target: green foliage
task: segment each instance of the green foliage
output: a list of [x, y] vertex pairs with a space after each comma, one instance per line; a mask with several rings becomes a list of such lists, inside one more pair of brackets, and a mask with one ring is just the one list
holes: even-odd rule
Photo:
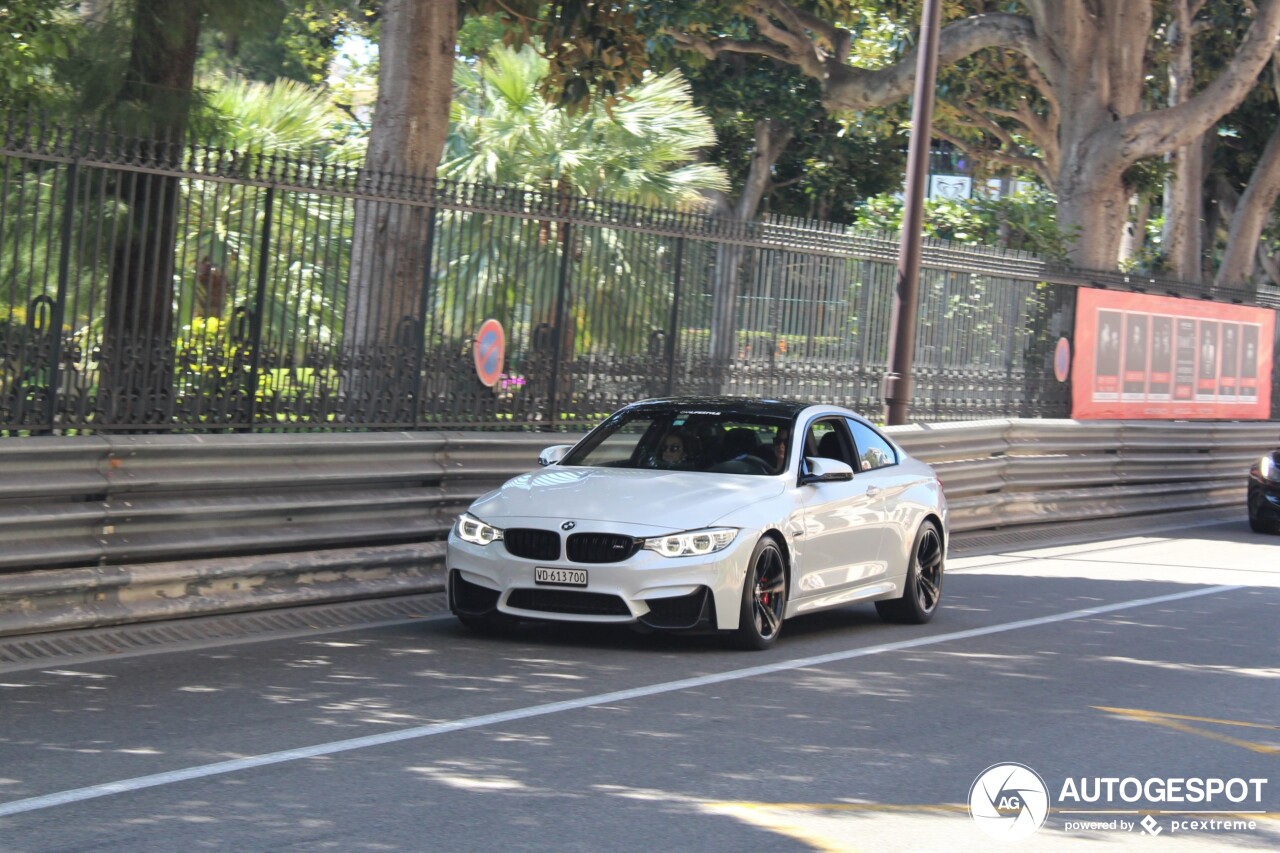
[[1170, 163], [1163, 158], [1149, 158], [1138, 162], [1125, 171], [1123, 178], [1124, 183], [1132, 192], [1150, 197], [1158, 195], [1163, 191], [1164, 182], [1170, 177], [1172, 171]]
[[[91, 16], [68, 0], [23, 0], [0, 8], [0, 109], [33, 109], [46, 118], [58, 117], [75, 124], [109, 117], [138, 128], [139, 113], [118, 110], [132, 39], [134, 2], [113, 2], [94, 7]], [[360, 0], [183, 0], [198, 6], [202, 22], [202, 37], [196, 65], [197, 85], [193, 93], [173, 93], [198, 127], [208, 107], [203, 97], [220, 79], [247, 79], [269, 82], [284, 78], [323, 88], [340, 38], [350, 33], [368, 33], [369, 14]]]
[[[926, 201], [924, 232], [931, 237], [965, 245], [985, 245], [1028, 252], [1052, 260], [1065, 260], [1070, 239], [1060, 233], [1057, 222], [1054, 196], [1041, 188], [997, 199], [980, 196], [965, 200], [933, 199]], [[856, 222], [858, 228], [895, 233], [901, 229], [903, 206], [901, 200], [885, 193], [867, 200]]]
[[73, 95], [54, 71], [56, 66], [69, 60], [81, 38], [81, 30], [73, 13], [62, 0], [24, 0], [0, 6], [0, 108], [7, 111], [29, 109], [44, 111], [56, 105], [59, 110]]
[[692, 63], [680, 55], [681, 65], [690, 79], [696, 101], [714, 120], [718, 144], [710, 156], [728, 170], [735, 185], [743, 185], [755, 153], [755, 122], [766, 118], [795, 131], [771, 176], [774, 187], [764, 202], [772, 213], [849, 222], [854, 219], [856, 202], [868, 195], [888, 190], [896, 181], [904, 147], [881, 112], [832, 117], [822, 106], [819, 84], [796, 70], [762, 58], [736, 56], [709, 63]]
[[[515, 48], [536, 45], [548, 63], [548, 72], [540, 82], [542, 92], [547, 99], [572, 113], [582, 111], [592, 104], [602, 104], [610, 110], [625, 98], [624, 92], [641, 81], [649, 69], [647, 41], [638, 24], [633, 4], [600, 2], [596, 0], [564, 0], [551, 4], [522, 0], [470, 0], [463, 5], [464, 11], [498, 16], [497, 28], [507, 46]], [[483, 46], [471, 42], [471, 49], [481, 53]]]
[[688, 85], [678, 73], [651, 75], [625, 92], [626, 98], [611, 109], [600, 103], [574, 114], [546, 100], [541, 93], [550, 63], [528, 46], [519, 50], [498, 47], [478, 64], [457, 63], [452, 128], [439, 175], [452, 179], [608, 197], [622, 201], [652, 205], [698, 206], [706, 189], [727, 189], [726, 177], [718, 167], [694, 161], [700, 151], [715, 143], [711, 122], [694, 107]]
[[302, 156], [332, 159], [330, 155], [341, 154], [335, 159], [350, 159], [352, 154], [342, 143], [342, 118], [324, 91], [287, 79], [281, 79], [269, 84], [238, 78], [218, 80], [206, 97], [207, 116], [201, 137], [209, 143], [248, 153], [263, 153], [281, 156]]
[[460, 22], [457, 41], [460, 56], [468, 58], [484, 58], [495, 46], [519, 40], [520, 36], [513, 34], [522, 29], [510, 20], [510, 16], [505, 14], [484, 14], [477, 12], [466, 16]]
[[[175, 343], [175, 389], [179, 400], [190, 399], [193, 403], [206, 405], [218, 401], [227, 402], [246, 395], [252, 386], [258, 404], [268, 403], [279, 397], [304, 391], [314, 394], [318, 388], [338, 388], [339, 379], [336, 370], [305, 367], [260, 369], [255, 376], [252, 370], [252, 348], [225, 324], [216, 318], [196, 316], [181, 328]], [[205, 419], [216, 419], [216, 413], [208, 412]]]
[[371, 14], [356, 0], [205, 0], [208, 9], [199, 65], [201, 76], [214, 75], [234, 76], [269, 82], [284, 78], [315, 86], [324, 85], [339, 43], [349, 33], [367, 34]]
[[[8, 284], [0, 289], [0, 316], [26, 323], [29, 300], [40, 297], [53, 298], [57, 291], [60, 234], [50, 223], [61, 223], [65, 198], [65, 170], [61, 167], [34, 168], [16, 159], [0, 158], [0, 208], [7, 212], [0, 219], [0, 280]], [[112, 228], [124, 228], [122, 206], [116, 200], [99, 198], [95, 208], [72, 220], [72, 282], [76, 288], [83, 282], [106, 279], [109, 259], [95, 249], [94, 233], [111, 233]], [[101, 303], [92, 304], [87, 287], [85, 293], [74, 293], [67, 303], [77, 311], [64, 317], [63, 332], [87, 323], [91, 317], [101, 315]], [[28, 291], [25, 286], [29, 281], [38, 283]]]

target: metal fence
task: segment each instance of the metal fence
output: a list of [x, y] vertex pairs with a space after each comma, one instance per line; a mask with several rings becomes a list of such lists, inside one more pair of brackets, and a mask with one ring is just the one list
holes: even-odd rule
[[[817, 223], [773, 220], [749, 223], [569, 196], [379, 174], [335, 164], [132, 138], [102, 130], [56, 128], [11, 118], [0, 130], [0, 431], [10, 434], [109, 432], [562, 427], [592, 421], [633, 399], [664, 394], [703, 393], [811, 398], [876, 413], [880, 408], [896, 255], [895, 240]], [[1052, 344], [1072, 329], [1075, 289], [1099, 277], [1050, 268], [1031, 256], [930, 245], [925, 250], [912, 417], [921, 421], [1068, 414], [1068, 387], [1052, 378]], [[507, 337], [503, 374], [491, 389], [477, 379], [471, 351], [479, 325], [488, 318], [500, 320]], [[1208, 296], [1187, 285], [1106, 274], [1104, 286]], [[717, 312], [732, 311], [732, 340], [712, 347]], [[728, 307], [715, 294], [737, 293]]]

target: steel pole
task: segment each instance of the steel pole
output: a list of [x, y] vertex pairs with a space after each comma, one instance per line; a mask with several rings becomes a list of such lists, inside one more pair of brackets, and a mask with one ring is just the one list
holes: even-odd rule
[[929, 162], [932, 120], [938, 59], [938, 40], [941, 23], [942, 0], [926, 0], [923, 5], [912, 110], [912, 129], [909, 147], [902, 229], [891, 318], [891, 334], [889, 344], [889, 369], [884, 379], [885, 420], [888, 425], [906, 424], [912, 390], [912, 370], [919, 299], [919, 281], [925, 193]]

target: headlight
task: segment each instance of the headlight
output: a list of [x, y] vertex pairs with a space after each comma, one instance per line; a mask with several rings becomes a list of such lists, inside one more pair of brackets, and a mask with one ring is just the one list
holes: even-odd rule
[[486, 545], [493, 541], [503, 540], [503, 531], [488, 524], [464, 512], [458, 519], [455, 528], [458, 536], [464, 541], [479, 545]]
[[1259, 466], [1260, 477], [1265, 481], [1280, 483], [1280, 466], [1277, 465], [1272, 454], [1268, 453], [1261, 458]]
[[735, 538], [738, 530], [729, 528], [717, 528], [692, 531], [644, 540], [644, 548], [658, 553], [666, 557], [699, 556], [717, 552], [727, 547]]

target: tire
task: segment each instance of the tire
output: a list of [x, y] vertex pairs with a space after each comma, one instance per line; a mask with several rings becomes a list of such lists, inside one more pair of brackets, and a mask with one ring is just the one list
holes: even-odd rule
[[781, 631], [787, 597], [785, 559], [775, 539], [766, 536], [760, 539], [752, 553], [744, 580], [742, 593], [739, 626], [733, 635], [734, 645], [747, 650], [766, 650], [775, 643]]
[[932, 619], [940, 604], [944, 564], [942, 540], [937, 524], [926, 520], [917, 531], [904, 584], [903, 595], [899, 598], [874, 602], [880, 618], [889, 622], [911, 624], [924, 624]]
[[1255, 532], [1267, 534], [1280, 534], [1280, 524], [1264, 521], [1251, 511], [1249, 517], [1249, 524], [1251, 529]]

